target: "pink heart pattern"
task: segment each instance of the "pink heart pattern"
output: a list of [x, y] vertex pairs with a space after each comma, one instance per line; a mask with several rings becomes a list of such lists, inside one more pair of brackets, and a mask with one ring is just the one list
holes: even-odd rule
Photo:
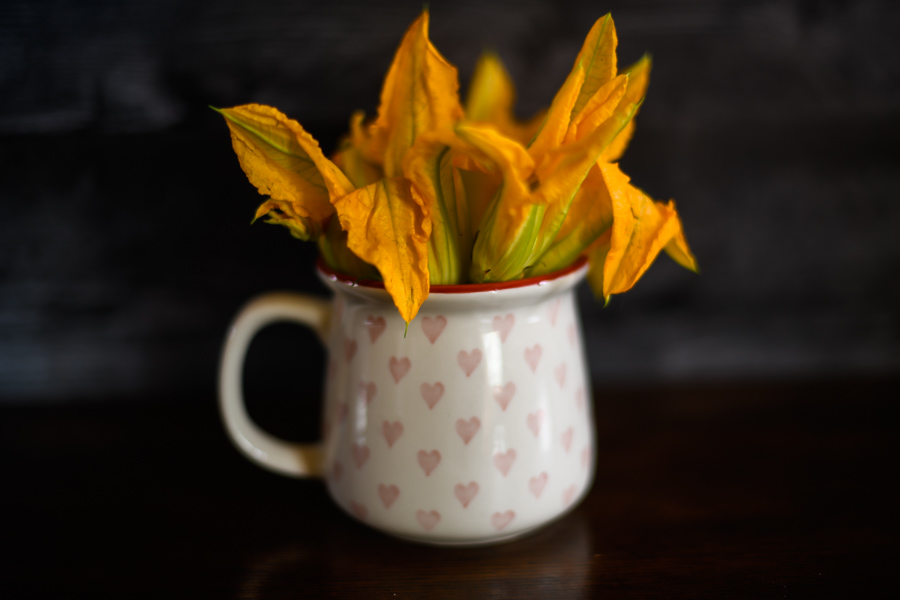
[[357, 351], [358, 345], [356, 341], [352, 339], [345, 339], [344, 344], [344, 356], [347, 363], [351, 362]]
[[368, 513], [368, 511], [365, 505], [361, 503], [354, 501], [350, 501], [350, 509], [353, 515], [360, 520], [366, 520]]
[[400, 492], [399, 488], [393, 484], [389, 485], [379, 484], [378, 489], [378, 493], [386, 509], [389, 509], [399, 496]]
[[516, 386], [514, 382], [510, 381], [503, 386], [495, 386], [493, 390], [493, 396], [495, 400], [500, 406], [503, 411], [505, 412], [516, 391]]
[[433, 383], [433, 385], [426, 382], [421, 384], [420, 390], [421, 394], [429, 409], [433, 409], [434, 407], [442, 397], [445, 390], [444, 385], [440, 382]]
[[495, 512], [491, 517], [491, 523], [499, 532], [510, 524], [515, 517], [515, 512], [512, 510], [508, 510], [504, 512]]
[[352, 446], [352, 453], [357, 469], [361, 469], [368, 459], [369, 459], [370, 453], [368, 446], [354, 443]]
[[468, 378], [481, 362], [482, 356], [481, 350], [476, 348], [469, 352], [462, 350], [457, 354], [457, 362]]
[[386, 322], [384, 318], [380, 316], [376, 318], [371, 315], [368, 315], [364, 324], [368, 331], [371, 342], [374, 344], [385, 330], [386, 328]]
[[360, 382], [359, 387], [359, 392], [361, 396], [366, 405], [369, 405], [375, 397], [377, 393], [377, 385], [373, 382]]
[[533, 372], [536, 372], [538, 364], [541, 358], [542, 353], [542, 349], [540, 344], [535, 344], [533, 347], [525, 349], [525, 359], [528, 364]]
[[[590, 436], [582, 437], [580, 428], [569, 426], [561, 432], [557, 429], [559, 423], [554, 409], [554, 419], [550, 421], [545, 407], [539, 408], [541, 400], [535, 404], [534, 394], [530, 388], [536, 384], [545, 389], [544, 379], [551, 379], [563, 390], [574, 388], [574, 398], [567, 391], [566, 396], [575, 400], [575, 406], [569, 405], [564, 410], [562, 418], [570, 419], [576, 408], [583, 413], [586, 409], [586, 390], [580, 384], [580, 371], [576, 369], [569, 373], [568, 364], [574, 359], [576, 368], [579, 360], [572, 353], [578, 346], [577, 324], [572, 322], [572, 315], [564, 316], [561, 327], [548, 340], [538, 336], [529, 340], [524, 336], [538, 330], [531, 328], [532, 320], [526, 319], [528, 326], [522, 326], [523, 315], [512, 313], [493, 315], [491, 319], [491, 329], [503, 345], [509, 340], [514, 328], [518, 335], [512, 339], [513, 346], [507, 349], [515, 353], [524, 351], [525, 362], [536, 377], [525, 377], [524, 366], [520, 363], [511, 371], [504, 373], [510, 380], [498, 379], [491, 363], [487, 362], [481, 373], [469, 383], [462, 379], [458, 372], [445, 374], [443, 381], [419, 381], [419, 389], [421, 397], [431, 412], [449, 391], [455, 412], [467, 403], [458, 403], [457, 394], [464, 400], [468, 395], [489, 392], [499, 408], [471, 410], [478, 416], [462, 417], [454, 420], [454, 431], [465, 445], [474, 448], [466, 451], [467, 455], [491, 448], [492, 444], [482, 444], [482, 440], [489, 443], [492, 438], [478, 439], [475, 444], [470, 444], [482, 431], [482, 425], [491, 426], [484, 429], [484, 436], [493, 435], [492, 428], [496, 425], [521, 428], [521, 416], [524, 412], [527, 428], [540, 443], [541, 447], [554, 447], [546, 444], [558, 434], [561, 446], [555, 446], [554, 455], [558, 457], [563, 450], [568, 454], [573, 454], [573, 447], [578, 451], [578, 459], [559, 464], [561, 471], [553, 470], [554, 484], [548, 488], [550, 477], [550, 468], [528, 477], [529, 464], [542, 464], [532, 462], [532, 454], [537, 448], [527, 443], [522, 447], [523, 469], [512, 471], [518, 457], [515, 447], [492, 452], [492, 464], [506, 480], [507, 487], [511, 485], [519, 489], [527, 483], [528, 495], [518, 494], [516, 498], [531, 496], [535, 499], [519, 507], [520, 500], [507, 504], [506, 509], [495, 512], [479, 513], [490, 517], [491, 526], [498, 532], [507, 529], [516, 518], [516, 509], [524, 519], [530, 519], [534, 507], [546, 506], [546, 500], [560, 494], [558, 486], [560, 482], [573, 483], [561, 492], [561, 499], [564, 506], [569, 506], [573, 503], [591, 462], [591, 443], [584, 444], [584, 439], [590, 440]], [[404, 462], [403, 456], [410, 456], [404, 444], [399, 445], [397, 450], [393, 450], [399, 440], [408, 438], [414, 433], [417, 438], [421, 432], [404, 432], [404, 423], [399, 420], [391, 420], [391, 413], [386, 414], [380, 398], [374, 409], [370, 408], [367, 419], [371, 422], [373, 417], [381, 421], [381, 433], [392, 454], [384, 454], [387, 450], [377, 444], [371, 448], [363, 442], [372, 440], [371, 431], [368, 437], [356, 437], [357, 443], [350, 444], [349, 459], [359, 472], [370, 473], [361, 477], [367, 477], [384, 472], [381, 464], [365, 466], [373, 456], [379, 463], [387, 456], [394, 456]], [[432, 531], [442, 523], [442, 511], [449, 519], [448, 506], [452, 502], [458, 502], [463, 509], [467, 509], [483, 492], [477, 481], [454, 483], [444, 479], [448, 476], [456, 478], [456, 465], [450, 465], [438, 473], [432, 484], [441, 486], [452, 485], [455, 501], [451, 501], [448, 493], [444, 502], [436, 501], [428, 507], [415, 510], [415, 519], [421, 529], [426, 532]], [[378, 483], [377, 478], [368, 496], [344, 497], [341, 502], [360, 520], [368, 519], [369, 507], [381, 505], [390, 511], [402, 494], [398, 485], [386, 482]], [[436, 373], [444, 371], [431, 369], [433, 358], [426, 354], [420, 355], [419, 351], [399, 349], [408, 356], [391, 356], [391, 350], [380, 350], [382, 356], [388, 356], [388, 370], [395, 384], [399, 385], [412, 371], [412, 356], [417, 356], [417, 371], [413, 374], [416, 379], [423, 373]], [[364, 338], [344, 336], [336, 340], [343, 353], [337, 355], [337, 360], [330, 360], [329, 365], [333, 367], [337, 364], [337, 377], [344, 377], [348, 373], [349, 385], [353, 385], [351, 377], [359, 365], [359, 361], [347, 371], [339, 359], [343, 358], [344, 364], [351, 364], [360, 352], [360, 344], [365, 345]], [[382, 372], [371, 376], [375, 381], [359, 381], [356, 401], [370, 405], [379, 393], [376, 381], [382, 386], [381, 395], [386, 401], [391, 394], [409, 392], [403, 388], [398, 388], [396, 392], [387, 384], [383, 383], [388, 373]], [[335, 436], [350, 435], [348, 428], [339, 429], [337, 424], [346, 421], [348, 414], [356, 409], [341, 398], [335, 402], [337, 411], [328, 414], [325, 424], [325, 439]], [[483, 348], [477, 346], [470, 350], [462, 349], [457, 352], [457, 364], [468, 379], [480, 368], [485, 357]], [[445, 315], [422, 316], [420, 321], [423, 333], [431, 345], [436, 345], [449, 323]], [[442, 453], [438, 449], [424, 450], [416, 451], [418, 464], [426, 477], [430, 477], [442, 462]], [[352, 491], [345, 484], [338, 486], [342, 479], [344, 468], [348, 459], [338, 454], [345, 463], [333, 460], [327, 474], [331, 485], [343, 493]], [[376, 343], [387, 329], [386, 318], [369, 315], [364, 324], [372, 344]], [[540, 310], [546, 310], [546, 319], [541, 327], [555, 326], [559, 320], [562, 301], [557, 298], [545, 304]], [[538, 369], [543, 359], [543, 345], [547, 345], [550, 364], [538, 373]], [[404, 514], [407, 495], [415, 495], [416, 490], [406, 490], [399, 510]], [[433, 413], [430, 418], [445, 419], [451, 416], [442, 410]], [[486, 505], [475, 507], [479, 512], [490, 506], [489, 498], [479, 502]], [[445, 339], [445, 343], [452, 344], [458, 337], [455, 330], [451, 339]], [[419, 411], [416, 421], [424, 417], [420, 404], [414, 408]], [[342, 381], [339, 386], [334, 378], [330, 386], [338, 385], [339, 389], [346, 389]], [[363, 349], [362, 359], [369, 361], [368, 351]], [[481, 474], [470, 472], [469, 477], [480, 478]], [[367, 376], [368, 371], [359, 370], [358, 375]], [[440, 443], [451, 444], [436, 440], [432, 444], [441, 447]], [[364, 421], [353, 426], [357, 429], [365, 425]], [[459, 512], [457, 507], [452, 513], [455, 520]], [[423, 338], [418, 338], [417, 344], [424, 344]], [[418, 443], [411, 437], [408, 442], [412, 444]], [[451, 522], [445, 522], [444, 527], [453, 526]], [[516, 327], [516, 319], [520, 318], [520, 326]], [[579, 445], [574, 446], [577, 433]], [[524, 520], [516, 528], [526, 525]], [[366, 413], [362, 411], [358, 414], [364, 417]], [[517, 405], [510, 404], [517, 398]], [[490, 507], [495, 510], [503, 505]], [[405, 513], [407, 519], [413, 515]], [[448, 445], [444, 452], [450, 452]], [[477, 387], [483, 387], [480, 393]], [[413, 410], [410, 406], [404, 410]], [[374, 498], [376, 491], [378, 500]], [[516, 379], [517, 374], [522, 380]], [[361, 435], [361, 429], [356, 434]], [[511, 405], [515, 408], [508, 410]]]
[[502, 473], [504, 477], [508, 474], [516, 459], [516, 451], [513, 449], [509, 449], [505, 452], [495, 452], [493, 459], [495, 467]]
[[552, 327], [556, 325], [557, 318], [562, 299], [558, 298], [549, 304], [548, 311], [548, 316]]
[[422, 328], [426, 336], [433, 345], [447, 326], [447, 320], [443, 315], [439, 315], [433, 318], [427, 316], [422, 319]]
[[480, 428], [481, 424], [480, 419], [474, 416], [467, 420], [461, 418], [456, 421], [456, 431], [465, 444], [468, 445], [472, 438], [476, 435]]
[[479, 491], [479, 485], [473, 481], [465, 485], [461, 483], [455, 485], [454, 490], [454, 495], [460, 502], [464, 508], [467, 508]]
[[418, 463], [423, 470], [426, 476], [429, 476], [437, 467], [441, 461], [441, 455], [438, 450], [434, 450], [427, 452], [424, 450], [419, 450], [417, 454]]
[[428, 532], [435, 528], [442, 518], [439, 512], [434, 510], [429, 511], [421, 510], [422, 509], [416, 511], [416, 518], [420, 526], [427, 532]]
[[555, 368], [554, 373], [556, 381], [559, 384], [560, 388], [564, 388], [566, 373], [566, 363], [561, 363]]
[[382, 425], [382, 431], [389, 448], [392, 448], [394, 444], [404, 432], [404, 425], [399, 421], [390, 422], [385, 420]]
[[527, 425], [529, 429], [535, 437], [538, 437], [544, 418], [544, 411], [539, 409], [538, 411], [528, 414], [526, 420]]
[[561, 434], [561, 438], [562, 444], [566, 452], [569, 453], [571, 446], [574, 433], [574, 428], [570, 427]]
[[540, 497], [546, 485], [548, 478], [548, 472], [542, 472], [538, 475], [530, 478], [529, 483], [529, 489], [536, 499]]
[[576, 485], [572, 483], [572, 485], [565, 489], [563, 493], [563, 503], [566, 507], [571, 504], [574, 498], [576, 490]]
[[411, 362], [409, 358], [403, 357], [402, 359], [392, 356], [389, 361], [389, 369], [394, 380], [397, 384], [404, 378], [411, 368]]
[[508, 314], [503, 317], [499, 316], [493, 317], [492, 326], [493, 331], [499, 333], [501, 342], [505, 342], [511, 330], [515, 323], [515, 318], [513, 314]]

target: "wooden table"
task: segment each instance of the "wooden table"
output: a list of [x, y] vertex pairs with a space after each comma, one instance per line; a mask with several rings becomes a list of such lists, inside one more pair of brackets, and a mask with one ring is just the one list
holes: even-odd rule
[[598, 387], [595, 394], [599, 437], [598, 475], [592, 492], [574, 513], [528, 538], [506, 545], [472, 549], [437, 549], [395, 541], [350, 520], [330, 501], [321, 482], [285, 479], [254, 467], [232, 448], [221, 430], [213, 396], [163, 404], [133, 401], [47, 408], [5, 408], [0, 411], [0, 440], [5, 474], [0, 597], [7, 598], [564, 598], [900, 598], [898, 578], [896, 379], [624, 389]]

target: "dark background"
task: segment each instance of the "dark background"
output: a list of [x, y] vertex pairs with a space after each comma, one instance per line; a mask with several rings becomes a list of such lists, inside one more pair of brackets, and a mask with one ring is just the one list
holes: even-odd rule
[[[293, 239], [283, 229], [248, 222], [260, 198], [238, 167], [223, 120], [207, 108], [253, 102], [271, 103], [302, 123], [330, 152], [356, 108], [374, 114], [382, 79], [405, 29], [417, 17], [422, 2], [165, 1], [151, 2], [15, 0], [4, 2], [0, 20], [0, 400], [18, 404], [211, 398], [220, 347], [228, 321], [248, 297], [274, 288], [326, 293], [313, 274], [314, 248]], [[900, 174], [897, 139], [900, 134], [900, 4], [887, 2], [431, 2], [431, 36], [438, 49], [459, 68], [463, 91], [482, 48], [499, 51], [518, 85], [520, 117], [549, 104], [594, 20], [611, 10], [619, 32], [620, 65], [652, 52], [655, 67], [635, 139], [621, 164], [634, 181], [658, 199], [675, 198], [703, 274], [694, 276], [662, 256], [635, 288], [603, 309], [584, 288], [581, 297], [593, 376], [598, 385], [891, 376], [900, 371]], [[284, 388], [270, 373], [312, 374], [306, 385], [317, 386], [322, 361], [312, 336], [297, 326], [268, 328], [254, 343], [247, 368], [249, 384], [261, 394]]]
[[[375, 112], [382, 77], [405, 30], [422, 9], [420, 0], [387, 2], [5, 0], [0, 7], [0, 598], [590, 598], [898, 598], [897, 393], [900, 367], [900, 2], [506, 2], [430, 0], [433, 42], [460, 70], [463, 91], [482, 48], [499, 51], [518, 85], [522, 118], [551, 102], [593, 21], [609, 10], [617, 21], [621, 65], [652, 51], [655, 71], [623, 169], [653, 197], [675, 199], [703, 274], [694, 276], [662, 255], [635, 288], [603, 309], [583, 287], [580, 296], [595, 392], [598, 483], [573, 514], [527, 540], [493, 548], [438, 550], [395, 541], [346, 518], [318, 481], [296, 481], [266, 473], [232, 448], [216, 414], [215, 368], [228, 322], [246, 300], [271, 288], [326, 294], [313, 273], [315, 249], [266, 224], [249, 225], [260, 198], [238, 167], [223, 120], [206, 105], [273, 104], [304, 125], [330, 152], [355, 108]], [[277, 325], [262, 331], [250, 349], [244, 378], [251, 416], [272, 433], [293, 439], [315, 440], [323, 356], [314, 336], [297, 325]]]

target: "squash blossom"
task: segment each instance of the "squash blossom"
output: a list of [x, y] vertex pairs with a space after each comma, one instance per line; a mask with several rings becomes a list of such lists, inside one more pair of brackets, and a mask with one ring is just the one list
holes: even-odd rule
[[383, 83], [377, 116], [368, 120], [360, 111], [351, 117], [349, 131], [330, 159], [300, 124], [271, 107], [253, 104], [218, 110], [225, 117], [241, 167], [265, 200], [254, 216], [286, 227], [294, 237], [317, 242], [323, 260], [333, 269], [359, 278], [380, 279], [407, 323], [413, 319], [433, 284], [499, 282], [546, 274], [565, 267], [585, 253], [590, 260], [589, 281], [596, 295], [607, 299], [632, 287], [662, 249], [686, 269], [697, 270], [673, 202], [657, 202], [632, 185], [617, 163], [634, 133], [634, 119], [646, 93], [651, 63], [648, 56], [622, 71], [617, 67], [615, 26], [610, 14], [598, 20], [590, 30], [569, 74], [547, 110], [522, 123], [514, 117], [515, 88], [498, 56], [488, 52], [478, 60], [464, 105], [460, 102], [457, 70], [433, 46], [428, 37], [429, 13], [425, 10], [406, 32]]

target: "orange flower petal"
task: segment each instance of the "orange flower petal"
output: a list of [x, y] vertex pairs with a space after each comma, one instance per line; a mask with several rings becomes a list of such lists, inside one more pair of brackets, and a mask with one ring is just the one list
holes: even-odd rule
[[569, 265], [598, 237], [608, 230], [612, 226], [613, 216], [611, 201], [607, 187], [598, 166], [594, 164], [576, 192], [565, 218], [553, 242], [533, 268], [528, 272], [529, 276], [549, 273]]
[[586, 37], [581, 50], [576, 58], [576, 64], [581, 64], [585, 71], [585, 78], [572, 109], [572, 118], [576, 117], [589, 102], [591, 98], [599, 89], [616, 76], [617, 64], [616, 54], [617, 38], [612, 16], [608, 14], [596, 21]]
[[590, 99], [581, 112], [571, 122], [566, 135], [566, 143], [571, 143], [583, 138], [612, 116], [620, 105], [625, 106], [629, 102], [621, 102], [626, 91], [628, 75], [621, 75], [603, 85]]
[[420, 205], [413, 199], [407, 179], [399, 178], [387, 178], [359, 189], [337, 200], [334, 205], [342, 227], [347, 233], [347, 245], [354, 254], [377, 268], [384, 280], [385, 288], [393, 299], [401, 315], [407, 323], [413, 319], [427, 296], [429, 288], [428, 247], [431, 226]]
[[[677, 263], [683, 267], [696, 273], [700, 271], [695, 257], [688, 246], [680, 219], [676, 213], [675, 218], [677, 222], [677, 226], [675, 234], [664, 248], [667, 254]], [[673, 211], [675, 207], [674, 201], [669, 201]]]
[[429, 13], [425, 11], [413, 24], [405, 34], [384, 82], [377, 119], [370, 127], [369, 134], [378, 140], [375, 147], [383, 147], [383, 162], [385, 174], [389, 177], [402, 176], [402, 164], [404, 156], [418, 135], [430, 131], [450, 131], [456, 121], [462, 119], [463, 111], [458, 98], [457, 70], [437, 51], [428, 38]]
[[424, 207], [424, 213], [431, 219], [431, 235], [429, 241], [429, 273], [431, 284], [460, 284], [468, 268], [468, 260], [471, 248], [468, 208], [465, 190], [453, 164], [453, 158], [456, 151], [450, 145], [453, 141], [429, 134], [422, 134], [405, 156], [403, 167], [404, 174], [411, 184], [411, 192], [415, 200]]
[[524, 145], [531, 142], [546, 117], [543, 113], [536, 115], [524, 123], [517, 120], [514, 115], [514, 109], [516, 94], [513, 82], [499, 57], [494, 52], [485, 52], [478, 60], [471, 79], [465, 107], [466, 118], [472, 123], [488, 123], [495, 126], [500, 132]]
[[274, 108], [255, 103], [217, 111], [224, 116], [231, 132], [233, 145], [241, 165], [251, 183], [263, 194], [275, 200], [293, 202], [295, 213], [321, 223], [334, 212], [330, 201], [351, 191], [353, 186], [336, 165], [325, 157], [316, 141], [295, 121], [290, 119]]
[[544, 122], [541, 128], [528, 148], [528, 152], [534, 161], [539, 167], [547, 153], [558, 148], [563, 142], [571, 121], [572, 110], [577, 99], [585, 77], [585, 72], [581, 62], [576, 62], [575, 66], [555, 96]]
[[[602, 267], [602, 289], [597, 291], [604, 297], [624, 292], [631, 288], [647, 269], [659, 253], [676, 235], [680, 227], [673, 201], [667, 204], [654, 201], [629, 183], [629, 178], [619, 169], [617, 164], [607, 164], [599, 166], [610, 191], [614, 216], [613, 226], [610, 231], [609, 249]], [[599, 265], [594, 264], [591, 269], [597, 269]]]
[[[628, 103], [628, 102], [639, 103], [646, 96], [652, 62], [650, 55], [646, 55], [623, 72], [628, 76], [628, 82], [626, 90], [621, 102]], [[601, 161], [606, 162], [615, 162], [621, 157], [634, 134], [635, 120], [633, 119], [628, 125], [616, 138], [604, 152]]]

